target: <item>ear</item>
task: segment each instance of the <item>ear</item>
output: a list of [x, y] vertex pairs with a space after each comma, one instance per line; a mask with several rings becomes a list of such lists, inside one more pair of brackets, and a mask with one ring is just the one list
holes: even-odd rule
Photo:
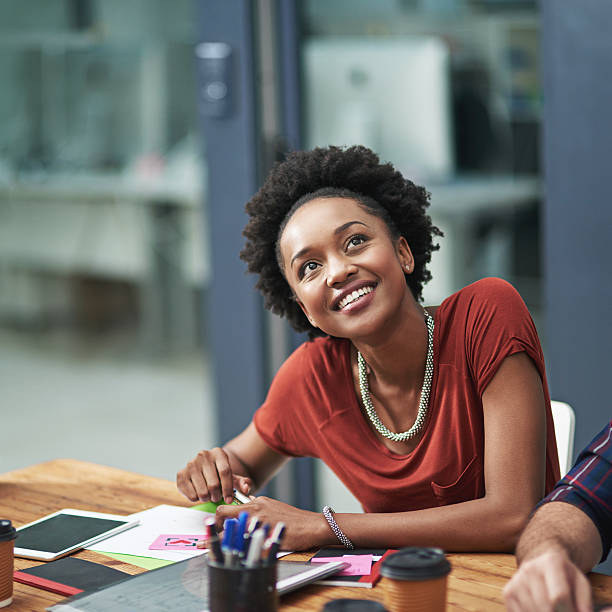
[[317, 326], [314, 320], [310, 315], [308, 311], [302, 302], [296, 297], [295, 296], [295, 301], [300, 307], [312, 326], [317, 328]]
[[400, 236], [396, 243], [396, 252], [404, 274], [411, 274], [414, 270], [414, 258], [412, 254], [411, 250], [406, 240], [403, 236]]

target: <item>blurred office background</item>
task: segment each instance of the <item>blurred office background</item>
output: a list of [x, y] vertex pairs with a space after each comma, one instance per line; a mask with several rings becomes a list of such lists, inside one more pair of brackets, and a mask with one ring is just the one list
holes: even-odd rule
[[71, 456], [170, 478], [195, 450], [214, 441], [215, 415], [204, 326], [203, 296], [210, 284], [205, 211], [206, 166], [197, 125], [194, 47], [198, 35], [194, 1], [36, 0], [26, 2], [8, 0], [0, 3], [0, 380], [2, 411], [9, 418], [1, 428], [1, 471], [56, 457]]
[[[434, 279], [425, 291], [426, 303], [436, 303], [466, 284], [489, 274], [504, 277], [519, 289], [538, 326], [548, 362], [553, 397], [572, 403], [578, 414], [577, 445], [584, 445], [602, 425], [609, 410], [603, 407], [596, 374], [610, 359], [596, 349], [597, 334], [612, 332], [601, 308], [609, 283], [599, 255], [608, 216], [601, 197], [577, 214], [576, 195], [605, 193], [597, 159], [606, 148], [604, 106], [612, 97], [599, 73], [610, 45], [605, 29], [612, 11], [588, 0], [580, 17], [572, 14], [571, 3], [528, 0], [140, 0], [3, 0], [0, 7], [0, 380], [3, 421], [0, 450], [2, 472], [62, 455], [90, 460], [170, 479], [198, 449], [219, 444], [245, 426], [280, 362], [301, 339], [265, 313], [239, 258], [245, 204], [271, 165], [287, 150], [329, 144], [366, 144], [431, 191], [431, 217], [446, 233], [431, 265]], [[318, 463], [300, 459], [277, 478], [275, 494], [307, 508], [330, 502], [338, 510], [358, 508], [348, 493]], [[547, 151], [548, 196], [554, 196], [554, 210], [544, 197], [541, 149]], [[563, 357], [580, 346], [579, 368]], [[591, 94], [586, 112], [579, 91], [584, 85]], [[576, 247], [570, 259], [562, 245]], [[544, 143], [542, 124], [551, 126]]]

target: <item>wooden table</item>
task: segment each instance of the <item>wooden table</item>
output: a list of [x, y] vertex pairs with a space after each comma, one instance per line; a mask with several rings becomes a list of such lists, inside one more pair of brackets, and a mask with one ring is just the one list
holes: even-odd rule
[[[174, 483], [117, 469], [69, 459], [60, 459], [0, 475], [0, 518], [10, 518], [16, 527], [66, 507], [120, 514], [129, 514], [161, 504], [189, 506], [189, 502], [177, 491]], [[452, 569], [449, 579], [448, 610], [496, 611], [505, 609], [502, 600], [502, 588], [515, 570], [514, 556], [505, 554], [448, 554]], [[339, 598], [361, 598], [382, 601], [382, 590], [380, 586], [370, 589], [339, 587], [324, 587], [311, 585], [281, 598], [281, 611], [319, 611], [327, 601]], [[39, 611], [61, 600], [62, 596], [15, 582], [14, 601], [7, 611]], [[145, 570], [92, 551], [81, 551], [74, 556], [108, 565], [135, 575]], [[612, 602], [612, 577], [592, 573], [589, 577], [593, 586], [596, 602]], [[35, 561], [15, 558], [16, 570], [36, 565]], [[295, 553], [287, 559], [301, 560], [309, 558], [313, 553]]]

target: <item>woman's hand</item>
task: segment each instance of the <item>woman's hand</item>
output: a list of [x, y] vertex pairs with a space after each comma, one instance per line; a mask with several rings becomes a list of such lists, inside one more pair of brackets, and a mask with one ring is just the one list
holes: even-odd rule
[[223, 501], [229, 504], [233, 501], [233, 489], [237, 489], [245, 495], [249, 495], [264, 484], [283, 464], [288, 458], [274, 451], [266, 445], [259, 435], [252, 422], [245, 430], [222, 447], [200, 451], [195, 458], [177, 473], [176, 481], [178, 490], [192, 502]]
[[177, 473], [176, 481], [179, 491], [191, 501], [205, 502], [209, 501], [218, 502], [222, 499], [229, 504], [233, 501], [233, 488], [237, 489], [246, 495], [251, 493], [253, 486], [252, 480], [248, 477], [234, 474], [228, 454], [223, 448], [215, 448], [200, 451], [192, 461], [184, 468]]
[[222, 530], [224, 519], [236, 517], [243, 511], [248, 512], [250, 518], [256, 517], [264, 523], [270, 524], [272, 530], [277, 522], [285, 523], [286, 529], [281, 546], [283, 550], [304, 550], [334, 542], [333, 535], [322, 514], [299, 509], [279, 501], [266, 497], [251, 497], [251, 503], [239, 505], [228, 505], [218, 506], [216, 514], [218, 528]]

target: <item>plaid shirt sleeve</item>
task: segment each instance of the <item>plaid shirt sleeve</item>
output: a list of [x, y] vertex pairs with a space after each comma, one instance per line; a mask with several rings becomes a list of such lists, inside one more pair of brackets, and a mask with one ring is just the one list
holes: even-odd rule
[[591, 442], [580, 454], [576, 462], [568, 474], [558, 482], [553, 491], [539, 503], [537, 507], [552, 501], [560, 501], [572, 504], [580, 509], [591, 518], [598, 530], [602, 540], [603, 555], [601, 560], [604, 561], [609, 553], [612, 540], [612, 420]]

